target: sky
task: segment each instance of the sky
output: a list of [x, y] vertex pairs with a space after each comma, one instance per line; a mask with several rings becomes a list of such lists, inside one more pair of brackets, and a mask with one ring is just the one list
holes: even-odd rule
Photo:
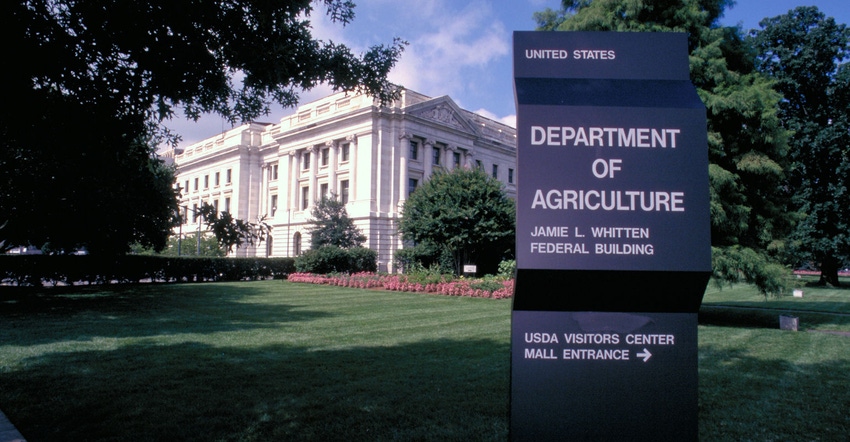
[[[395, 36], [409, 43], [389, 77], [390, 81], [432, 97], [449, 95], [460, 107], [510, 125], [515, 125], [515, 109], [512, 81], [512, 31], [535, 30], [536, 24], [532, 15], [547, 8], [559, 9], [561, 0], [356, 0], [355, 19], [344, 27], [327, 19], [321, 5], [310, 16], [314, 38], [345, 44], [359, 55], [375, 44], [390, 44]], [[835, 18], [838, 23], [850, 24], [850, 0], [737, 0], [736, 5], [726, 11], [720, 22], [725, 25], [739, 25], [745, 30], [758, 28], [758, 22], [764, 18], [784, 14], [798, 6], [816, 6], [826, 15]], [[217, 116], [207, 115], [196, 123], [177, 117], [166, 124], [183, 137], [180, 147], [184, 147], [230, 129], [230, 125]], [[331, 88], [323, 86], [300, 94], [301, 105], [331, 94]], [[256, 119], [260, 121], [276, 123], [283, 117], [294, 113], [294, 109], [275, 106], [269, 115]]]

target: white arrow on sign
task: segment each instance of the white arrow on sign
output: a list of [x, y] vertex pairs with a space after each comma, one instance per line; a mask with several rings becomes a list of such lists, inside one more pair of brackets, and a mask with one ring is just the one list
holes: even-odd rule
[[643, 358], [643, 362], [647, 362], [651, 357], [652, 355], [645, 347], [642, 352], [637, 353], [636, 356], [640, 358]]

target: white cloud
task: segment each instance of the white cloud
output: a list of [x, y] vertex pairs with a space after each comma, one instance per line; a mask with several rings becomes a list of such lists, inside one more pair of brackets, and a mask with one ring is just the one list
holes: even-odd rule
[[516, 115], [510, 115], [501, 117], [494, 113], [486, 109], [481, 108], [472, 112], [493, 120], [507, 125], [511, 127], [516, 128]]
[[[509, 33], [502, 22], [497, 19], [491, 6], [484, 2], [466, 3], [435, 0], [416, 10], [417, 20], [423, 24], [432, 24], [414, 30], [418, 35], [411, 39], [400, 61], [390, 75], [390, 80], [429, 95], [456, 95], [474, 81], [468, 70], [481, 68], [498, 58], [507, 55], [510, 50]], [[459, 11], [457, 6], [466, 4]]]

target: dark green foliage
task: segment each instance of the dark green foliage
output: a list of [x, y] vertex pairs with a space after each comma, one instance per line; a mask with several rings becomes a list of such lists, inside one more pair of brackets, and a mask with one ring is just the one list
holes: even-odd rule
[[346, 249], [333, 245], [327, 245], [312, 249], [295, 259], [295, 267], [298, 272], [320, 274], [341, 273], [374, 272], [377, 268], [377, 253], [370, 249], [359, 247]]
[[198, 234], [196, 233], [182, 234], [182, 238], [178, 241], [178, 235], [174, 235], [170, 236], [164, 249], [159, 252], [149, 248], [144, 248], [137, 244], [132, 245], [130, 253], [136, 255], [156, 255], [173, 257], [182, 256], [193, 256], [222, 257], [226, 256], [226, 251], [220, 247], [218, 239], [212, 236], [201, 234], [200, 248], [198, 245]]
[[471, 170], [459, 168], [449, 172], [438, 172], [412, 193], [405, 203], [399, 225], [399, 230], [405, 240], [420, 248], [411, 255], [397, 255], [407, 260], [418, 255], [424, 258], [419, 262], [425, 265], [441, 262], [446, 255], [452, 258], [452, 273], [460, 274], [464, 264], [476, 264], [484, 273], [495, 273], [500, 260], [512, 257], [515, 235], [515, 203], [504, 194], [501, 183], [478, 169]]
[[373, 272], [377, 271], [377, 252], [371, 249], [363, 247], [352, 247], [347, 250], [351, 267], [349, 271], [350, 273], [363, 272]]
[[278, 278], [293, 272], [295, 268], [293, 258], [262, 258], [174, 257], [127, 255], [122, 256], [72, 255], [0, 255], [0, 282], [28, 286], [65, 284], [69, 285], [88, 284], [132, 283], [143, 281], [157, 282], [212, 281], [256, 279], [273, 277]]
[[797, 7], [785, 15], [761, 20], [762, 30], [753, 32], [751, 40], [758, 52], [758, 68], [775, 80], [775, 88], [785, 96], [779, 107], [784, 126], [791, 131], [789, 158], [791, 163], [788, 183], [793, 192], [795, 208], [805, 214], [794, 233], [791, 250], [792, 262], [815, 261], [822, 271], [821, 283], [838, 285], [838, 268], [850, 255], [850, 63], [845, 62], [850, 55], [850, 29], [828, 18], [815, 7]]
[[219, 247], [229, 253], [233, 251], [233, 247], [239, 247], [245, 244], [254, 245], [263, 241], [267, 238], [271, 230], [271, 226], [265, 222], [265, 217], [261, 218], [255, 223], [234, 218], [229, 212], [217, 212], [216, 207], [204, 202], [199, 210], [199, 214], [218, 241]]
[[394, 258], [406, 275], [422, 268], [426, 269], [437, 268], [440, 274], [454, 274], [455, 270], [455, 264], [451, 253], [445, 248], [440, 247], [436, 244], [429, 242], [424, 242], [415, 245], [396, 250]]
[[[748, 279], [755, 275], [771, 276], [785, 246], [784, 241], [797, 216], [789, 209], [789, 192], [784, 185], [788, 132], [781, 126], [776, 109], [781, 97], [771, 87], [771, 82], [755, 70], [753, 50], [744, 42], [739, 29], [719, 27], [717, 20], [732, 2], [728, 0], [662, 0], [650, 2], [636, 2], [625, 0], [584, 1], [566, 0], [561, 11], [548, 10], [535, 16], [542, 29], [659, 32], [687, 32], [689, 37], [691, 79], [707, 108], [712, 238], [713, 251], [723, 253], [724, 268], [715, 269], [715, 277], [731, 282], [736, 280], [742, 275], [765, 291], [774, 291], [783, 284], [782, 279]], [[755, 263], [735, 260], [752, 255], [760, 257]], [[750, 271], [746, 270], [754, 264], [768, 267]]]
[[361, 247], [367, 238], [355, 225], [353, 220], [348, 217], [345, 205], [333, 194], [330, 198], [325, 196], [314, 205], [311, 214], [313, 218], [309, 221], [312, 225], [308, 230], [311, 235], [311, 248], [316, 249], [328, 245], [344, 248]]
[[2, 3], [4, 41], [1, 58], [15, 68], [5, 70], [0, 99], [0, 226], [0, 252], [16, 246], [49, 244], [52, 250], [64, 254], [84, 246], [91, 254], [123, 254], [134, 243], [160, 250], [176, 221], [177, 199], [172, 187], [174, 171], [155, 158], [154, 148], [164, 140], [174, 143], [180, 140], [161, 125], [182, 109], [186, 117], [197, 119], [202, 113], [215, 112], [232, 123], [251, 120], [267, 112], [271, 101], [290, 107], [298, 101], [297, 91], [326, 83], [338, 90], [364, 90], [385, 103], [397, 94], [398, 90], [385, 77], [400, 56], [404, 43], [398, 40], [387, 46], [374, 46], [359, 56], [343, 45], [314, 40], [308, 18], [314, 4], [322, 5], [333, 19], [344, 24], [353, 18], [353, 3], [344, 0], [259, 2], [248, 0], [201, 2], [158, 0], [138, 2], [119, 1], [21, 0]]

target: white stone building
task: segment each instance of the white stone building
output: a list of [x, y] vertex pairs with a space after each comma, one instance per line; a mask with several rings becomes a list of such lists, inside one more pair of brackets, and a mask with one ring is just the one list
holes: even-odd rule
[[241, 247], [233, 253], [237, 256], [296, 256], [310, 248], [308, 230], [312, 204], [326, 194], [336, 194], [345, 202], [348, 214], [367, 237], [366, 246], [378, 252], [378, 271], [393, 271], [393, 252], [403, 245], [396, 228], [406, 196], [436, 170], [478, 166], [502, 182], [509, 196], [516, 197], [516, 133], [514, 128], [459, 108], [448, 96], [433, 98], [405, 89], [398, 100], [387, 106], [379, 106], [367, 95], [339, 93], [299, 107], [295, 113], [281, 119], [277, 124], [249, 123], [182, 149], [164, 154], [177, 164], [177, 182], [181, 190], [181, 206], [185, 207], [183, 233], [197, 231], [198, 225], [191, 212], [205, 202], [240, 219], [253, 222], [265, 214], [272, 229], [271, 239], [254, 247]]

